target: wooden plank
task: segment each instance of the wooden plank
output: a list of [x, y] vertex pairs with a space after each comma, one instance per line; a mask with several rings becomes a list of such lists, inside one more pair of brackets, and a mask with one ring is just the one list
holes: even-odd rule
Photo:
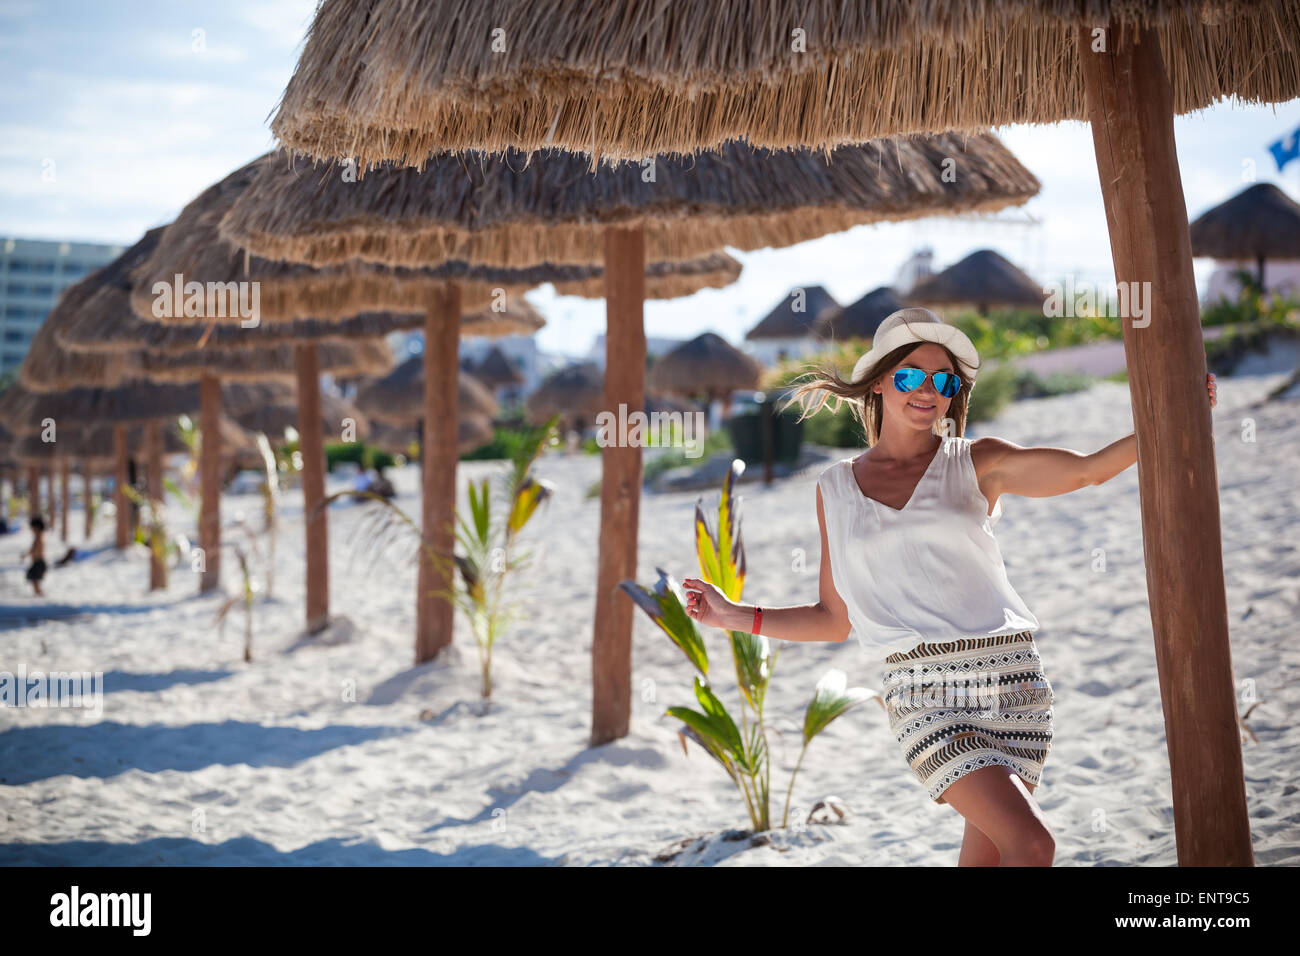
[[204, 563], [200, 576], [200, 594], [219, 589], [221, 560], [220, 506], [221, 484], [220, 480], [221, 452], [220, 416], [222, 397], [220, 380], [214, 375], [206, 374], [200, 378], [200, 423], [199, 478], [200, 490], [199, 541]]
[[[155, 507], [161, 507], [164, 497], [163, 472], [163, 443], [162, 422], [152, 419], [146, 426], [147, 480], [148, 497]], [[151, 543], [150, 574], [150, 590], [166, 589], [167, 585], [167, 567], [160, 549], [155, 549]]]
[[306, 559], [306, 632], [312, 634], [322, 631], [329, 623], [329, 578], [327, 516], [322, 504], [325, 497], [323, 436], [319, 378], [319, 356], [316, 344], [295, 344], [295, 369], [296, 373], [299, 449], [302, 459], [301, 481], [304, 507]]
[[131, 505], [124, 490], [129, 483], [127, 440], [126, 425], [116, 424], [113, 433], [115, 463], [114, 502], [116, 514], [115, 525], [115, 547], [119, 550], [127, 548], [132, 538]]
[[[643, 452], [639, 444], [621, 444], [613, 434], [602, 450], [601, 511], [597, 583], [592, 644], [593, 712], [591, 745], [598, 745], [627, 735], [629, 729], [631, 705], [633, 603], [618, 591], [619, 581], [636, 577], [638, 528]], [[643, 228], [608, 228], [605, 233], [606, 363], [604, 382], [604, 409], [621, 422], [632, 412], [644, 409], [646, 349], [643, 315], [646, 258]]]
[[430, 592], [451, 588], [455, 580], [430, 560], [424, 548], [431, 548], [433, 553], [450, 563], [454, 550], [454, 530], [458, 452], [458, 404], [459, 348], [462, 294], [459, 286], [453, 283], [432, 300], [426, 314], [424, 333], [424, 413], [421, 452], [422, 509], [421, 525], [423, 540], [418, 571], [415, 663], [431, 660], [453, 641], [454, 602]]
[[1170, 766], [1179, 865], [1187, 866], [1253, 865], [1227, 619], [1217, 479], [1205, 360], [1185, 204], [1175, 147], [1171, 93], [1155, 33], [1111, 28], [1106, 34], [1107, 52], [1093, 52], [1092, 30], [1079, 28], [1079, 49], [1117, 283], [1149, 283], [1145, 316], [1122, 319], [1137, 444], [1142, 528], [1149, 596]]

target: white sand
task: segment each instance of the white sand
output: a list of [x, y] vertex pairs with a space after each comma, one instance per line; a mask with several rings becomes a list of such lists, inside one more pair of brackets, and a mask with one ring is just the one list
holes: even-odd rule
[[[583, 494], [600, 473], [597, 457], [545, 458], [538, 472], [558, 485], [558, 495], [529, 528], [532, 541], [548, 539], [527, 582], [526, 617], [495, 649], [495, 708], [478, 717], [478, 656], [462, 619], [447, 659], [412, 668], [414, 568], [396, 550], [369, 566], [353, 560], [363, 528], [359, 506], [331, 512], [332, 610], [349, 618], [316, 647], [298, 641], [302, 605], [301, 498], [288, 497], [274, 598], [257, 607], [254, 663], [242, 662], [242, 618], [237, 613], [221, 635], [211, 626], [218, 598], [198, 598], [192, 573], [177, 570], [169, 592], [149, 595], [145, 555], [114, 553], [108, 520], [100, 523], [91, 557], [47, 575], [46, 602], [32, 600], [18, 559], [29, 533], [0, 537], [0, 669], [103, 671], [107, 691], [99, 720], [68, 709], [0, 709], [0, 864], [646, 864], [679, 839], [714, 834], [676, 865], [955, 864], [964, 822], [953, 809], [932, 803], [908, 770], [875, 701], [849, 712], [814, 741], [796, 783], [798, 819], [822, 796], [834, 795], [851, 811], [847, 826], [810, 826], [761, 848], [719, 836], [749, 823], [734, 785], [697, 746], [684, 757], [667, 705], [692, 703], [691, 670], [680, 652], [637, 610], [631, 733], [613, 744], [589, 749], [591, 631], [599, 502]], [[1043, 623], [1037, 641], [1057, 695], [1055, 741], [1037, 794], [1057, 838], [1057, 864], [1176, 864], [1169, 773], [1142, 558], [1136, 467], [1107, 483], [1053, 499], [1006, 498], [998, 535], [1013, 583]], [[1242, 746], [1257, 863], [1300, 864], [1300, 730], [1291, 719], [1297, 708], [1300, 494], [1300, 398], [1246, 409], [1285, 376], [1222, 378], [1215, 421], [1228, 601], [1236, 679], [1252, 679], [1259, 703], [1247, 721], [1259, 739]], [[819, 554], [813, 472], [796, 479], [743, 489], [749, 601], [787, 605], [815, 600]], [[994, 434], [1019, 442], [1094, 451], [1132, 429], [1127, 385], [1099, 384], [1088, 393], [1020, 403], [971, 435]], [[847, 671], [851, 685], [875, 685], [855, 644], [781, 644], [768, 714], [781, 735], [772, 783], [778, 813], [798, 747], [802, 710], [817, 679], [832, 665]], [[691, 534], [695, 493], [643, 497], [639, 581], [653, 583], [656, 564], [680, 577], [696, 573]], [[21, 608], [41, 604], [88, 605], [88, 616], [14, 627]], [[723, 700], [736, 698], [726, 639], [715, 630], [708, 638]], [[415, 470], [393, 472], [403, 508], [417, 513]], [[256, 496], [226, 499], [226, 516], [260, 507]], [[461, 481], [500, 469], [498, 462], [463, 465]], [[1255, 419], [1256, 442], [1241, 441], [1242, 418]], [[1106, 572], [1091, 571], [1096, 548], [1105, 548]], [[799, 548], [806, 552], [806, 571], [790, 571]]]

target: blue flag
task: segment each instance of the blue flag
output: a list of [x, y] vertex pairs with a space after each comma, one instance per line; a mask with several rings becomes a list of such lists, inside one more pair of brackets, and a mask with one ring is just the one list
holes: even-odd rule
[[1280, 172], [1290, 161], [1300, 158], [1300, 127], [1297, 130], [1273, 143], [1268, 148], [1274, 157]]

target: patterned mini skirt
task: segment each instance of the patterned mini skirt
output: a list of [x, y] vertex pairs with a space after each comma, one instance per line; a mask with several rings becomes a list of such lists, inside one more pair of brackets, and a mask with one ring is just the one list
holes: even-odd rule
[[1053, 738], [1053, 689], [1046, 677], [1031, 631], [941, 643], [924, 643], [907, 652], [892, 654], [884, 659], [882, 690], [889, 724], [913, 773], [937, 803], [947, 803], [942, 793], [965, 774], [993, 765], [1007, 766], [1029, 784], [1037, 785]]

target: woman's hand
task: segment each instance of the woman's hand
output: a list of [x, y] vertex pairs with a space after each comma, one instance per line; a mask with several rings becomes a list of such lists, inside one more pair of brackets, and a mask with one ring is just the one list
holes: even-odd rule
[[1216, 389], [1215, 376], [1212, 372], [1207, 375], [1207, 386], [1211, 407], [1216, 406]]
[[684, 578], [683, 583], [687, 596], [686, 613], [702, 625], [725, 628], [726, 611], [736, 607], [715, 585], [695, 578]]

